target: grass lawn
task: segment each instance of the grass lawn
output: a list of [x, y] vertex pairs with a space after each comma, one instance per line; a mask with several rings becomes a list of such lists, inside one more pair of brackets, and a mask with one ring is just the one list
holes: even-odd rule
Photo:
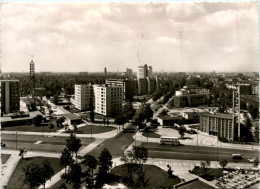
[[4, 164], [5, 164], [11, 155], [12, 154], [1, 154], [1, 163]]
[[211, 181], [215, 179], [213, 178], [218, 178], [222, 176], [223, 176], [223, 170], [220, 168], [208, 168], [206, 171], [206, 175], [203, 175], [203, 172], [201, 168], [194, 168], [193, 171], [194, 174], [203, 178], [206, 180]]
[[[144, 165], [144, 169], [146, 172], [146, 176], [145, 174], [146, 179], [150, 178], [147, 189], [148, 188], [171, 188], [175, 185], [181, 182], [181, 181], [178, 177], [168, 178], [167, 172], [156, 166], [152, 165]], [[112, 169], [110, 173], [116, 175], [114, 176], [118, 176], [120, 178], [118, 182], [122, 182], [122, 175], [125, 175], [125, 170], [126, 172], [125, 165], [121, 165]]]
[[[86, 126], [78, 128], [78, 129], [77, 133], [80, 134], [91, 134], [91, 130], [92, 130], [92, 134], [97, 134], [111, 131], [116, 129], [115, 127], [107, 126], [99, 126], [93, 125], [91, 129], [91, 126], [89, 125], [87, 126]], [[75, 131], [71, 130], [70, 131], [66, 131], [66, 133], [72, 133]]]
[[49, 160], [50, 164], [54, 170], [55, 174], [65, 167], [64, 166], [60, 164], [60, 159], [58, 158], [40, 157], [34, 157], [32, 158], [26, 158], [23, 160], [21, 159], [18, 163], [18, 164], [13, 173], [8, 183], [8, 188], [12, 189], [21, 188], [29, 188], [27, 184], [23, 183], [24, 178], [24, 174], [23, 169], [24, 168], [30, 163], [33, 163], [40, 164], [43, 159], [45, 159]]
[[18, 131], [33, 132], [52, 132], [57, 130], [61, 129], [56, 126], [56, 124], [54, 124], [55, 126], [53, 130], [51, 131], [50, 130], [48, 126], [48, 123], [44, 123], [39, 126], [35, 126], [34, 124], [28, 125], [14, 126], [6, 127], [2, 127], [1, 130], [4, 131]]
[[142, 135], [146, 137], [148, 136], [148, 138], [159, 138], [162, 136], [156, 133], [155, 134], [155, 130], [151, 130], [147, 133], [148, 132], [143, 132]]

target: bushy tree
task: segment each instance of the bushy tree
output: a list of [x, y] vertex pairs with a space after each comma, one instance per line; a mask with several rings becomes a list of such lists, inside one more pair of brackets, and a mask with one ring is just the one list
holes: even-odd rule
[[66, 169], [68, 165], [69, 165], [73, 162], [73, 158], [72, 158], [71, 154], [67, 148], [63, 148], [65, 149], [62, 151], [61, 157], [60, 155], [60, 160], [61, 164], [65, 166], [65, 172], [66, 174]]
[[125, 176], [124, 174], [123, 180], [129, 187], [136, 188], [146, 188], [148, 185], [150, 179], [148, 178], [147, 180], [146, 175], [146, 173], [143, 166], [146, 161], [147, 161], [148, 157], [148, 151], [145, 147], [139, 146], [134, 146], [132, 151], [126, 155], [125, 153], [121, 159], [121, 160], [125, 162], [125, 165], [127, 169], [127, 172]]
[[102, 188], [105, 182], [106, 182], [106, 178], [110, 169], [111, 167], [112, 169], [112, 156], [107, 148], [104, 148], [98, 158], [98, 166], [99, 164], [98, 174], [97, 172], [95, 187], [98, 188]]
[[224, 169], [227, 165], [228, 164], [228, 160], [224, 159], [220, 159], [219, 161], [219, 165]]
[[85, 155], [83, 160], [82, 163], [83, 164], [88, 167], [87, 168], [87, 169], [85, 173], [85, 177], [86, 187], [90, 189], [95, 187], [94, 176], [94, 171], [97, 167], [98, 163], [97, 159], [94, 156], [90, 155]]
[[50, 131], [54, 129], [54, 124], [51, 122], [49, 122], [49, 125]]
[[33, 123], [36, 125], [34, 126], [38, 126], [42, 123], [43, 117], [43, 116], [39, 114], [37, 115], [35, 115], [37, 116], [33, 118]]
[[75, 136], [75, 135], [71, 133], [70, 136], [70, 138], [65, 140], [67, 141], [67, 142], [66, 146], [68, 150], [68, 151], [73, 152], [75, 153], [76, 157], [77, 160], [77, 153], [81, 146], [82, 146], [81, 141], [80, 139]]
[[185, 134], [186, 128], [183, 126], [181, 126], [178, 131], [181, 136], [181, 138], [183, 138]]
[[60, 177], [66, 180], [70, 185], [71, 183], [74, 189], [78, 189], [81, 188], [81, 184], [82, 184], [81, 178], [83, 177], [82, 169], [80, 165], [81, 164], [79, 164], [75, 162], [71, 164], [70, 165], [67, 173], [65, 173]]
[[37, 187], [42, 184], [44, 187], [45, 189], [45, 185], [46, 181], [50, 179], [54, 174], [54, 169], [50, 166], [50, 162], [49, 161], [44, 159], [42, 163], [39, 165], [40, 164], [31, 163], [26, 166], [23, 170], [25, 176], [24, 178], [24, 182], [28, 184], [31, 189], [35, 187]]
[[253, 162], [253, 166], [256, 167], [259, 165], [259, 158], [255, 158]]

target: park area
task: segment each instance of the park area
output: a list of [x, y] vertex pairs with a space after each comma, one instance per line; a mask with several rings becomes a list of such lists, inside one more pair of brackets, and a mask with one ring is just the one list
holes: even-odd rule
[[60, 164], [60, 159], [58, 158], [54, 158], [44, 157], [46, 158], [40, 157], [33, 157], [29, 158], [21, 159], [15, 169], [8, 183], [8, 188], [12, 189], [23, 188], [29, 188], [29, 186], [28, 185], [24, 183], [24, 178], [25, 178], [23, 170], [26, 166], [30, 163], [40, 164], [44, 159], [49, 161], [51, 166], [54, 170], [54, 174], [55, 174], [64, 168], [64, 166]]
[[[148, 187], [146, 188], [171, 188], [175, 185], [181, 182], [181, 179], [177, 178], [179, 177], [174, 176], [171, 178], [169, 178], [167, 172], [156, 166], [152, 165], [144, 165], [145, 175], [145, 179], [150, 179], [148, 183]], [[110, 173], [114, 175], [114, 178], [117, 178], [114, 183], [123, 183], [125, 185], [123, 177], [127, 174], [127, 169], [125, 165], [121, 165], [112, 169]], [[113, 183], [107, 183], [112, 185]]]
[[11, 155], [9, 154], [1, 154], [1, 164], [5, 164]]
[[[108, 132], [116, 129], [116, 127], [106, 126], [102, 126], [90, 125], [86, 125], [88, 126], [84, 126], [77, 129], [77, 134], [98, 134]], [[64, 131], [67, 133], [74, 133], [74, 130], [66, 130], [68, 131]]]
[[2, 127], [1, 130], [4, 131], [15, 131], [32, 132], [53, 132], [57, 130], [61, 129], [56, 126], [56, 123], [53, 122], [54, 128], [52, 129], [49, 128], [49, 124], [48, 123], [44, 123], [38, 126], [33, 125], [35, 124], [27, 125], [14, 126], [6, 127]]

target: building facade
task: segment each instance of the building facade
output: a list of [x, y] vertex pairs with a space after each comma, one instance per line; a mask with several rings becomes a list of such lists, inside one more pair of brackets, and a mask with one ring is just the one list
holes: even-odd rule
[[123, 95], [122, 90], [124, 89], [120, 86], [104, 85], [94, 85], [95, 106], [95, 112], [102, 115], [107, 116], [115, 116], [121, 113], [122, 113], [122, 105]]
[[146, 63], [144, 66], [139, 66], [138, 69], [138, 79], [143, 79], [147, 77], [148, 77], [148, 68]]
[[217, 137], [225, 138], [230, 141], [234, 141], [234, 134], [235, 120], [233, 116], [233, 114], [223, 114], [217, 113], [213, 114], [209, 113], [204, 113], [200, 115], [200, 131], [205, 132], [209, 134], [219, 136]]
[[16, 112], [20, 110], [20, 101], [19, 84], [19, 80], [1, 80], [1, 112], [5, 114], [10, 113]]
[[94, 104], [94, 96], [93, 85], [89, 84], [90, 85], [75, 85], [75, 107], [80, 110], [91, 110], [93, 108]]

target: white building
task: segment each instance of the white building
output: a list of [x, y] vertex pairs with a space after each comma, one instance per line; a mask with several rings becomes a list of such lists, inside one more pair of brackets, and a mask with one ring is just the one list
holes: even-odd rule
[[94, 103], [94, 96], [93, 89], [93, 85], [89, 84], [90, 85], [75, 85], [75, 107], [80, 110], [89, 110], [93, 107]]
[[122, 93], [123, 87], [119, 86], [110, 85], [94, 85], [95, 106], [95, 112], [106, 116], [110, 116], [108, 115], [114, 116], [120, 114], [122, 111], [122, 105], [123, 95]]
[[148, 68], [146, 63], [144, 66], [139, 66], [138, 69], [138, 79], [142, 79], [148, 77]]

